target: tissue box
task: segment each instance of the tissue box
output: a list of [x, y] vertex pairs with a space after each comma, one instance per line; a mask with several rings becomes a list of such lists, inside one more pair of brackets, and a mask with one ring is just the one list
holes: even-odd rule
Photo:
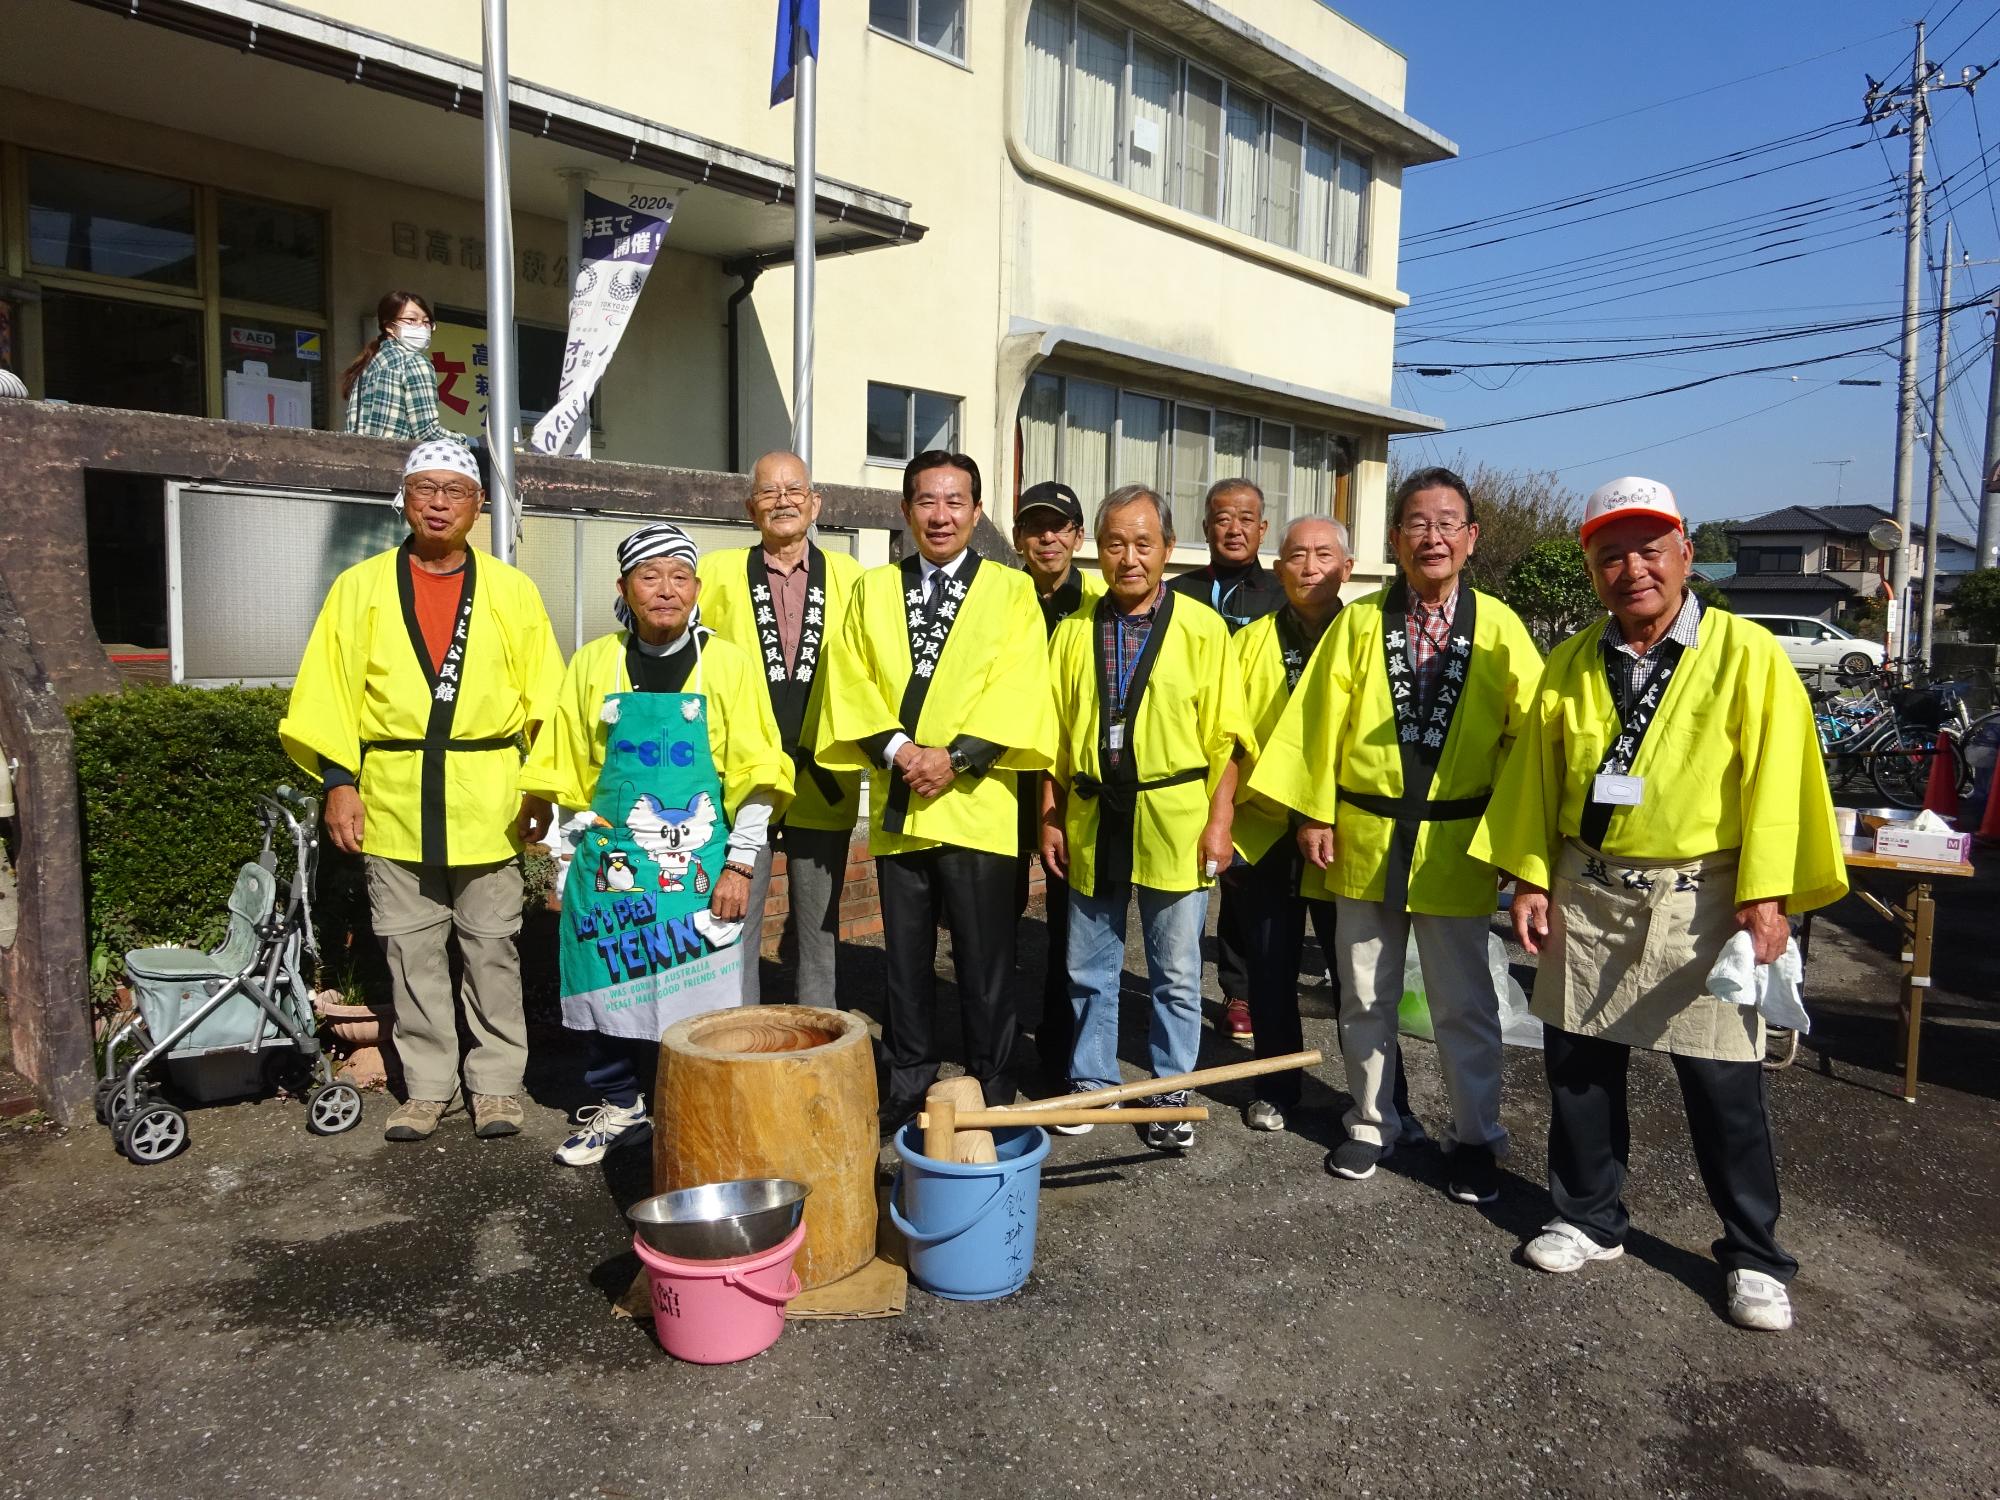
[[1972, 835], [1968, 832], [1930, 832], [1915, 830], [1906, 825], [1888, 824], [1881, 827], [1876, 833], [1876, 851], [1880, 854], [1945, 862], [1964, 862], [1968, 860]]

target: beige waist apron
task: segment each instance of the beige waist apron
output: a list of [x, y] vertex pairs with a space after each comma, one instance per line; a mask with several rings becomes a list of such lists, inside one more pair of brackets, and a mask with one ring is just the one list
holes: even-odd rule
[[1640, 860], [1608, 855], [1570, 839], [1560, 852], [1551, 893], [1550, 935], [1544, 945], [1530, 1009], [1549, 1026], [1626, 1045], [1691, 1057], [1755, 1062], [1764, 1056], [1763, 1021], [1755, 1009], [1722, 1002], [1707, 993], [1707, 976], [1735, 928], [1737, 850], [1720, 851], [1689, 861]]

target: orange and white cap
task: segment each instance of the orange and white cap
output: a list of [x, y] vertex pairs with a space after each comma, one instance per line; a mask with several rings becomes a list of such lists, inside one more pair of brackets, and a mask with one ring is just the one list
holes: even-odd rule
[[1626, 516], [1641, 515], [1667, 520], [1685, 532], [1685, 523], [1670, 489], [1657, 481], [1635, 476], [1627, 476], [1609, 482], [1591, 493], [1586, 502], [1584, 516], [1579, 531], [1579, 540], [1587, 543], [1590, 537], [1605, 524]]

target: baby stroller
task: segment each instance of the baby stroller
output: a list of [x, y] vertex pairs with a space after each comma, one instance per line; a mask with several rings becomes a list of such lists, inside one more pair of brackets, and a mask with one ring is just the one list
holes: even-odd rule
[[[264, 841], [259, 855], [240, 869], [230, 900], [228, 937], [212, 953], [174, 946], [128, 951], [125, 969], [135, 997], [135, 1009], [104, 1040], [104, 1073], [94, 1096], [98, 1120], [111, 1128], [117, 1148], [137, 1165], [165, 1161], [186, 1147], [190, 1135], [185, 1111], [160, 1095], [160, 1074], [179, 1093], [204, 1102], [286, 1084], [305, 1085], [306, 1125], [314, 1134], [335, 1135], [353, 1128], [362, 1120], [362, 1097], [353, 1085], [337, 1081], [319, 1043], [309, 989], [301, 971], [301, 952], [316, 952], [309, 901], [318, 858], [318, 803], [282, 785], [255, 803]], [[275, 837], [281, 827], [292, 844], [292, 865], [281, 908]]]

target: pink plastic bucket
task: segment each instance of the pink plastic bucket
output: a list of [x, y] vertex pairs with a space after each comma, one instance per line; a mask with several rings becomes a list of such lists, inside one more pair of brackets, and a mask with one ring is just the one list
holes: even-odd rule
[[804, 1224], [773, 1250], [752, 1256], [718, 1260], [690, 1260], [667, 1256], [635, 1237], [634, 1246], [649, 1274], [656, 1332], [662, 1346], [675, 1357], [694, 1363], [721, 1364], [749, 1359], [775, 1343], [783, 1330], [785, 1305], [801, 1288], [792, 1263], [805, 1238]]

